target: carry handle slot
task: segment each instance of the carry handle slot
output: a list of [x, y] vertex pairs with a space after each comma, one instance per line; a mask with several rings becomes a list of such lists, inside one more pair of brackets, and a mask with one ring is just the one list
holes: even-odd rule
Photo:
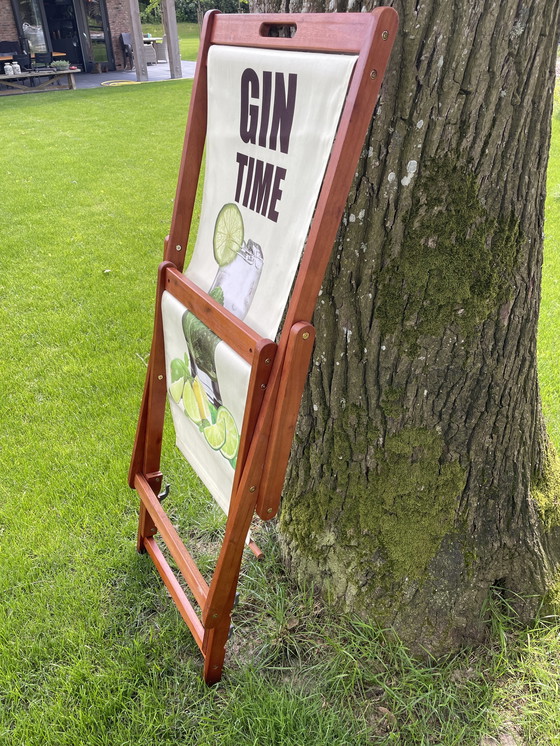
[[294, 23], [263, 23], [259, 29], [260, 36], [270, 38], [270, 37], [285, 38], [294, 38], [297, 31], [297, 25]]

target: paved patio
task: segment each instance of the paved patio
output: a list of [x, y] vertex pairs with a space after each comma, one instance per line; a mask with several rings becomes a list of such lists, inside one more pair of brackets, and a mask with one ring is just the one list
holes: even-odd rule
[[[95, 88], [100, 86], [132, 84], [137, 82], [135, 70], [113, 71], [112, 72], [91, 74], [81, 73], [75, 75], [76, 85], [77, 89], [90, 88]], [[168, 63], [158, 63], [157, 65], [148, 65], [148, 82], [156, 82], [170, 79], [170, 69]], [[194, 78], [195, 67], [196, 63], [193, 61], [181, 61], [183, 79]]]

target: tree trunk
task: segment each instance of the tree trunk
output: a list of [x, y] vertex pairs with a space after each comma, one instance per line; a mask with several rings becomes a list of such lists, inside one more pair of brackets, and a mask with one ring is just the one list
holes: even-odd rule
[[[536, 339], [542, 254], [543, 214], [559, 10], [558, 0], [396, 0], [400, 29], [369, 140], [366, 144], [316, 312], [317, 342], [286, 483], [280, 524], [284, 557], [294, 576], [317, 587], [330, 602], [394, 630], [415, 649], [440, 654], [483, 638], [485, 627], [481, 610], [492, 586], [509, 593], [522, 618], [530, 618], [544, 598], [552, 598], [560, 556], [558, 468], [542, 422], [536, 370]], [[337, 11], [370, 9], [376, 5], [349, 6], [343, 1]], [[304, 10], [333, 10], [318, 0]], [[289, 10], [302, 10], [295, 0]]]

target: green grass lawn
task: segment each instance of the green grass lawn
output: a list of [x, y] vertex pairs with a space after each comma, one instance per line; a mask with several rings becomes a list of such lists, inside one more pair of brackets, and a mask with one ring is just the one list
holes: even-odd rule
[[[280, 568], [273, 528], [261, 529], [258, 540], [268, 555], [262, 564], [247, 556], [240, 587], [241, 599], [223, 681], [210, 691], [201, 683], [201, 657], [147, 557], [135, 553], [137, 499], [125, 482], [149, 351], [156, 272], [170, 220], [191, 81], [3, 98], [3, 145], [0, 157], [4, 179], [1, 219], [0, 333], [2, 340], [0, 419], [0, 744], [8, 746], [231, 746], [243, 743], [265, 746], [348, 746], [372, 744], [491, 746], [483, 737], [522, 733], [525, 745], [559, 743], [560, 625], [542, 622], [524, 631], [491, 606], [486, 612], [493, 629], [491, 645], [438, 662], [418, 663], [376, 629], [350, 618], [330, 615], [309, 594], [296, 589]], [[547, 242], [539, 348], [545, 413], [556, 442], [560, 446], [560, 421], [557, 323], [560, 309], [560, 122], [555, 120], [546, 226]], [[197, 515], [205, 499], [176, 451], [168, 428], [163, 450], [164, 469], [174, 487], [166, 506], [175, 523], [187, 527], [192, 541], [204, 547], [213, 541], [223, 522], [216, 509]]]
[[[196, 60], [198, 52], [200, 30], [198, 24], [192, 23], [184, 23], [177, 23], [178, 28], [179, 46], [182, 60]], [[144, 34], [150, 33], [154, 36], [160, 37], [163, 36], [163, 26], [160, 24], [143, 24], [142, 29]]]

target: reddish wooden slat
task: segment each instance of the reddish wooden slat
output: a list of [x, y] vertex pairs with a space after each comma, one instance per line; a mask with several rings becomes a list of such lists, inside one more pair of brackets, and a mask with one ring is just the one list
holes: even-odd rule
[[[145, 478], [137, 474], [135, 481], [135, 487], [159, 532], [175, 561], [179, 570], [190, 587], [197, 602], [203, 607], [207, 599], [209, 589], [207, 584], [191, 556], [186, 549], [179, 536]], [[145, 545], [147, 540], [143, 540]]]
[[[359, 158], [375, 106], [398, 25], [398, 14], [391, 8], [379, 8], [370, 15], [374, 21], [369, 31], [364, 53], [359, 57], [352, 79], [320, 193], [283, 327], [283, 332], [287, 337], [292, 326], [299, 321], [310, 321], [329, 260]], [[370, 75], [375, 70], [375, 77]]]
[[207, 54], [210, 43], [210, 30], [219, 11], [209, 11], [204, 17], [197, 60], [196, 73], [191, 96], [184, 144], [183, 148], [169, 236], [166, 241], [166, 248], [164, 259], [171, 260], [181, 271], [184, 265], [186, 249], [196, 195], [205, 143], [207, 120]]
[[182, 617], [188, 626], [192, 634], [200, 649], [202, 650], [204, 634], [204, 629], [201, 622], [187, 597], [176, 578], [173, 572], [156, 542], [154, 538], [145, 538], [144, 543], [145, 547], [171, 595]]
[[252, 362], [255, 350], [259, 343], [274, 344], [269, 340], [265, 339], [202, 290], [174, 267], [169, 266], [166, 271], [165, 288], [218, 336], [248, 362]]
[[300, 322], [292, 327], [289, 337], [281, 377], [279, 382], [277, 403], [272, 424], [259, 495], [256, 508], [257, 514], [264, 520], [269, 520], [275, 516], [279, 508], [281, 495], [303, 391], [305, 384], [315, 337], [315, 331], [312, 325], [306, 322]]
[[[265, 48], [299, 50], [319, 52], [359, 53], [370, 28], [374, 21], [371, 14], [306, 14], [301, 15], [271, 14], [250, 14], [239, 16], [217, 16], [214, 20], [211, 39], [213, 44], [233, 45]], [[274, 24], [295, 25], [297, 30], [292, 38], [265, 36], [267, 27]]]
[[254, 352], [241, 432], [241, 438], [238, 451], [237, 462], [232, 489], [232, 494], [235, 492], [244, 466], [250, 444], [252, 440], [255, 427], [272, 371], [277, 348], [276, 344], [264, 339], [257, 347]]

